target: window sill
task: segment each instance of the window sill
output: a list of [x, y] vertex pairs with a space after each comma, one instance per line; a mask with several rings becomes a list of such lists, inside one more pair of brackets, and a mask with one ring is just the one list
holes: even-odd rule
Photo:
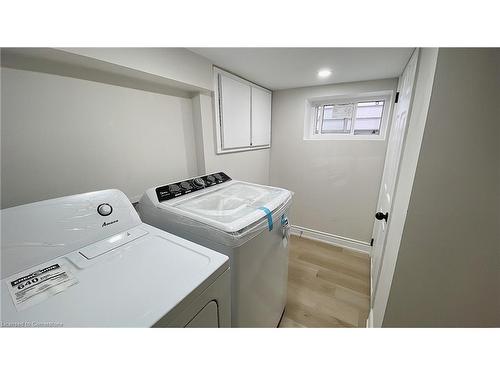
[[375, 135], [377, 136], [369, 135], [360, 135], [344, 134], [346, 135], [340, 134], [325, 134], [321, 135], [312, 135], [308, 137], [303, 138], [304, 141], [385, 141], [385, 135]]
[[256, 146], [240, 148], [228, 149], [222, 150], [224, 149], [218, 149], [216, 155], [225, 154], [233, 153], [250, 151], [257, 150], [269, 149], [272, 146], [268, 145], [264, 145], [262, 146]]

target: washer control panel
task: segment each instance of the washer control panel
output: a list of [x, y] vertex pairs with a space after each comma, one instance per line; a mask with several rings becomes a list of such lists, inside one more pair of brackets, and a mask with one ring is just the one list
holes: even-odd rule
[[178, 182], [156, 188], [157, 197], [160, 202], [172, 199], [196, 191], [212, 186], [226, 182], [232, 179], [223, 172], [219, 172], [217, 173], [211, 174], [204, 176], [196, 177], [196, 178]]

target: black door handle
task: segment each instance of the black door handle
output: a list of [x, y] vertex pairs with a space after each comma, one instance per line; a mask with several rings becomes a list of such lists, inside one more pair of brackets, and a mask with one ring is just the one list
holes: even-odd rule
[[378, 212], [375, 214], [375, 218], [378, 220], [385, 220], [387, 222], [389, 214], [388, 213], [387, 211], [384, 215], [382, 212]]

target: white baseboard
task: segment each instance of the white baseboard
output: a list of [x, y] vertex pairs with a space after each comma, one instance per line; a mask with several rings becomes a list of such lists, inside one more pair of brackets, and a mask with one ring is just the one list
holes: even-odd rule
[[292, 224], [291, 229], [291, 234], [306, 238], [315, 240], [337, 246], [365, 253], [370, 254], [371, 250], [371, 247], [369, 243], [351, 239], [319, 231], [298, 226]]

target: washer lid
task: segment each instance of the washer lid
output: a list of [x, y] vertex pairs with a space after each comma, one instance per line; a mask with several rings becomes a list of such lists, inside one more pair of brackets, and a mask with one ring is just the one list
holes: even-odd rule
[[149, 327], [167, 314], [173, 316], [181, 311], [198, 295], [228, 268], [228, 258], [224, 255], [152, 227], [142, 223], [138, 228], [149, 233], [148, 234], [99, 256], [89, 260], [77, 251], [27, 270], [26, 273], [54, 264], [59, 264], [67, 269], [78, 282], [58, 293], [25, 309], [17, 310], [9, 293], [7, 280], [2, 280], [1, 311], [2, 320], [7, 324], [14, 324], [18, 322], [53, 322], [66, 327], [84, 326], [89, 327]]
[[197, 221], [219, 229], [229, 233], [237, 232], [249, 226], [262, 219], [266, 216], [266, 212], [271, 212], [290, 199], [292, 193], [285, 189], [242, 182], [236, 182], [226, 187], [223, 187], [205, 194], [199, 195], [183, 200], [178, 203], [173, 204], [174, 210], [180, 210], [182, 215], [187, 216]]

